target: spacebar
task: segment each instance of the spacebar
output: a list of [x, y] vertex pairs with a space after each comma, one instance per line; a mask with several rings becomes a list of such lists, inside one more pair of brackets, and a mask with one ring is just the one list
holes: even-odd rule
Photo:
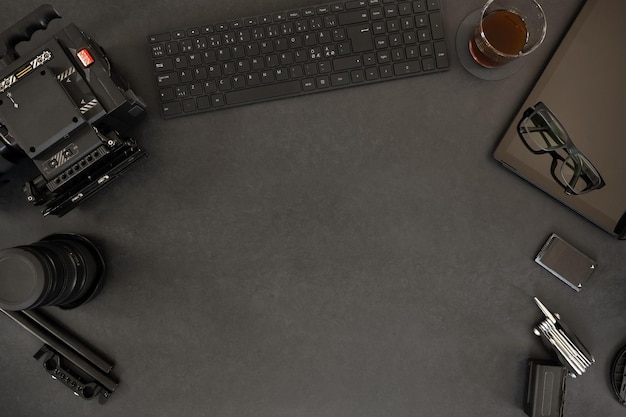
[[287, 82], [257, 87], [242, 90], [227, 92], [225, 95], [226, 103], [230, 105], [234, 105], [265, 100], [298, 93], [302, 91], [300, 81], [296, 80]]

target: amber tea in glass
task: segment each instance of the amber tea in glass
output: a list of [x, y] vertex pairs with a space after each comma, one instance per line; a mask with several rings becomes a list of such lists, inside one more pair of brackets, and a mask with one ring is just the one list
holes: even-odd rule
[[545, 16], [541, 7], [535, 0], [489, 0], [482, 9], [479, 22], [469, 42], [469, 49], [472, 56], [477, 63], [484, 67], [491, 68], [500, 66], [522, 56], [527, 55], [536, 49], [543, 41], [546, 31], [546, 25]]

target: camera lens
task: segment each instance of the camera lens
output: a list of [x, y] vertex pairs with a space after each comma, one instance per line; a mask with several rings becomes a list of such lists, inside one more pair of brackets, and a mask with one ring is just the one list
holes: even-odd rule
[[87, 239], [81, 235], [56, 234], [29, 245], [11, 248], [0, 251], [0, 308], [13, 311], [46, 306], [58, 306], [64, 309], [74, 308], [87, 302], [98, 293], [103, 283], [105, 266], [100, 251]]

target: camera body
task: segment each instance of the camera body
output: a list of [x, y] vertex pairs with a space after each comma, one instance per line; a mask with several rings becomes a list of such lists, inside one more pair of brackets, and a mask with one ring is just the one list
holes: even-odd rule
[[[133, 164], [147, 155], [127, 133], [145, 113], [145, 104], [133, 92], [125, 81], [113, 69], [102, 48], [74, 24], [70, 24], [46, 40], [30, 46], [32, 33], [47, 28], [49, 21], [61, 17], [52, 6], [46, 5], [40, 7], [0, 35], [0, 175], [11, 169], [13, 165], [26, 158], [32, 161], [40, 175], [24, 184], [23, 189], [28, 200], [35, 205], [43, 206], [42, 214], [63, 215], [116, 178]], [[15, 49], [17, 43], [28, 41], [28, 52], [19, 56]]]

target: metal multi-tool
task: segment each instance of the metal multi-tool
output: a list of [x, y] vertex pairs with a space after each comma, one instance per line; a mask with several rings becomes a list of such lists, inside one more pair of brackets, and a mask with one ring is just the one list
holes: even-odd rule
[[575, 377], [582, 375], [595, 361], [593, 357], [580, 341], [561, 320], [559, 314], [553, 314], [535, 297], [535, 302], [546, 318], [537, 325], [534, 329], [534, 333], [542, 338], [545, 344], [555, 352], [562, 365], [566, 367], [570, 376]]

